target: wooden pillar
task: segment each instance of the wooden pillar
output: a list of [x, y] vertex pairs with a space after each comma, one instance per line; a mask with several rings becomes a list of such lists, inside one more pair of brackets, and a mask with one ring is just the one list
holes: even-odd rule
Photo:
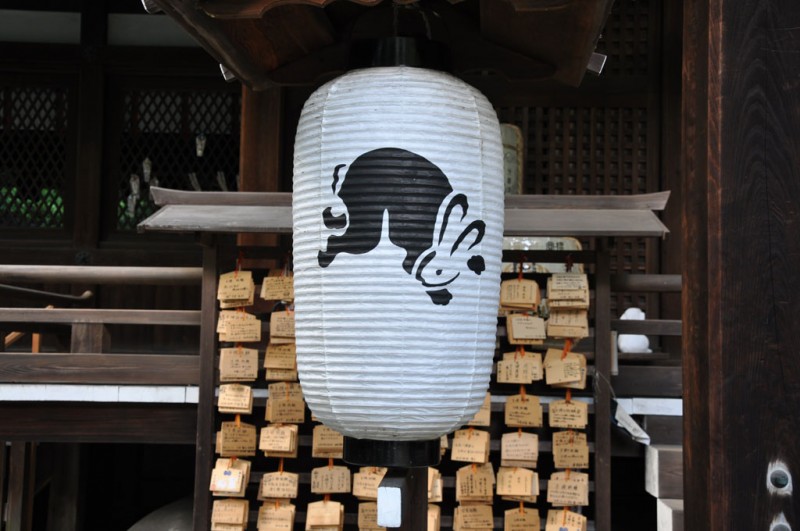
[[212, 441], [215, 430], [215, 402], [214, 398], [215, 384], [214, 375], [216, 347], [216, 329], [217, 313], [216, 309], [217, 261], [217, 248], [213, 236], [204, 236], [203, 247], [203, 265], [201, 307], [202, 311], [200, 331], [200, 366], [199, 399], [197, 409], [197, 427], [194, 496], [193, 529], [197, 531], [206, 531], [210, 528], [211, 508], [209, 487], [211, 476], [213, 453]]
[[[281, 173], [281, 157], [282, 96], [281, 88], [275, 88], [262, 91], [254, 91], [243, 86], [242, 96], [240, 162], [240, 191], [265, 192], [280, 192]], [[278, 239], [274, 234], [240, 234], [237, 243], [241, 246], [276, 246]]]
[[101, 186], [103, 177], [102, 160], [104, 132], [103, 127], [104, 77], [102, 60], [107, 38], [107, 13], [105, 1], [84, 2], [81, 14], [81, 62], [79, 74], [79, 88], [77, 92], [77, 157], [75, 162], [74, 211], [73, 237], [76, 248], [96, 248], [99, 236]]
[[50, 490], [47, 523], [47, 531], [74, 531], [80, 528], [81, 470], [80, 461], [81, 445], [76, 443], [54, 444], [54, 462]]
[[6, 531], [27, 531], [25, 506], [26, 500], [26, 473], [28, 469], [26, 462], [28, 443], [16, 441], [11, 443], [8, 471], [8, 497], [6, 510], [7, 512]]
[[776, 460], [785, 463], [795, 485], [800, 479], [800, 446], [797, 442], [800, 420], [796, 407], [800, 399], [800, 320], [796, 319], [800, 302], [800, 142], [800, 4], [794, 0], [752, 0], [732, 3], [721, 0], [686, 0], [684, 16], [683, 109], [683, 270], [685, 285], [682, 297], [683, 312], [685, 529], [717, 531], [766, 531], [783, 516], [791, 529], [800, 529], [800, 493], [782, 494], [769, 486], [768, 469]]
[[595, 390], [594, 394], [595, 404], [595, 479], [595, 530], [600, 531], [611, 531], [611, 427], [610, 423], [611, 413], [611, 392], [610, 388], [611, 374], [611, 321], [610, 258], [606, 239], [599, 237], [597, 243], [596, 280], [595, 297], [596, 301], [595, 314]]

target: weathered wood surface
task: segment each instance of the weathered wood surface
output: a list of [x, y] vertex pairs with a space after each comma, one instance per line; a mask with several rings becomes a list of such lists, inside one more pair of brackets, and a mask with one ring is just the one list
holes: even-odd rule
[[139, 284], [154, 285], [182, 285], [199, 284], [202, 270], [198, 267], [139, 267], [121, 266], [117, 267], [107, 266], [64, 266], [34, 265], [0, 265], [0, 278], [5, 283], [57, 283], [100, 284], [107, 285], [116, 284], [135, 285]]
[[53, 470], [48, 499], [47, 526], [47, 531], [76, 531], [79, 527], [79, 512], [81, 493], [81, 449], [79, 444], [68, 443], [54, 446]]
[[797, 443], [800, 421], [796, 406], [800, 400], [800, 321], [796, 318], [800, 302], [800, 239], [796, 233], [800, 220], [800, 94], [797, 77], [800, 67], [800, 4], [793, 0], [757, 0], [733, 3], [716, 0], [685, 2], [683, 90], [684, 94], [684, 190], [683, 271], [686, 284], [683, 293], [684, 340], [683, 345], [685, 409], [685, 520], [687, 530], [744, 531], [766, 528], [781, 513], [796, 528], [800, 515], [797, 495], [781, 497], [769, 494], [766, 477], [769, 463], [780, 458], [796, 477], [800, 468], [800, 447]]
[[153, 196], [154, 203], [160, 206], [173, 205], [215, 205], [238, 206], [292, 206], [292, 194], [285, 192], [250, 192], [246, 191], [232, 192], [207, 192], [185, 191], [154, 187], [150, 189]]
[[[664, 237], [669, 231], [650, 210], [622, 208], [610, 210], [602, 209], [607, 203], [604, 199], [596, 202], [597, 207], [591, 208], [592, 202], [579, 201], [580, 207], [568, 206], [576, 204], [568, 200], [562, 202], [543, 199], [527, 201], [513, 200], [511, 206], [506, 205], [504, 234], [508, 236], [647, 236]], [[218, 193], [219, 204], [168, 204], [138, 225], [139, 231], [176, 232], [211, 232], [226, 233], [259, 232], [288, 233], [292, 231], [292, 206], [255, 206], [251, 204], [237, 205], [236, 193]], [[241, 201], [257, 201], [256, 195]]]
[[622, 273], [611, 276], [611, 287], [612, 291], [633, 292], [647, 292], [680, 293], [682, 285], [681, 275], [677, 274], [630, 274]]
[[616, 319], [611, 322], [612, 329], [621, 334], [661, 335], [672, 336], [680, 336], [682, 333], [682, 321], [678, 320], [657, 320], [653, 319], [643, 320], [626, 320]]
[[659, 499], [657, 502], [657, 531], [684, 531], [684, 501], [681, 499]]
[[197, 407], [195, 443], [196, 447], [195, 468], [193, 529], [197, 531], [208, 531], [211, 512], [211, 499], [208, 487], [211, 478], [212, 460], [214, 456], [213, 435], [216, 431], [215, 420], [215, 356], [217, 352], [217, 336], [216, 332], [217, 310], [216, 292], [217, 284], [218, 252], [213, 235], [203, 235], [203, 274], [201, 304], [203, 311], [200, 333], [200, 363], [198, 407]]
[[157, 405], [143, 404], [59, 403], [38, 403], [0, 403], [0, 439], [15, 441], [137, 443], [148, 444], [194, 444], [196, 432], [196, 406], [181, 404]]
[[155, 325], [197, 326], [200, 322], [201, 312], [192, 310], [133, 310], [77, 309], [48, 309], [10, 308], [0, 308], [0, 323], [34, 323], [57, 324], [88, 323]]
[[182, 356], [175, 355], [91, 354], [39, 354], [35, 356], [27, 354], [12, 354], [2, 353], [0, 357], [0, 383], [58, 383], [81, 384], [124, 384], [147, 385], [197, 385], [199, 378], [199, 357], [190, 355]]
[[[505, 195], [505, 209], [600, 209], [623, 210], [663, 210], [666, 206], [671, 192], [664, 191], [648, 194], [626, 195], [532, 195]], [[150, 189], [155, 203], [160, 206], [171, 205], [218, 205], [241, 206], [292, 206], [292, 196], [291, 192], [205, 192], [187, 191], [156, 187]]]
[[[9, 453], [8, 495], [7, 504], [5, 508], [6, 529], [9, 531], [26, 531], [24, 518], [25, 512], [26, 474], [27, 470], [26, 463], [29, 446], [25, 441], [13, 441]], [[11, 440], [10, 436], [5, 438]]]
[[606, 239], [600, 239], [597, 244], [598, 250], [596, 269], [595, 304], [595, 330], [596, 335], [594, 368], [596, 373], [593, 381], [598, 382], [594, 387], [595, 409], [594, 423], [595, 453], [594, 457], [595, 493], [593, 503], [595, 507], [595, 524], [597, 531], [611, 531], [611, 422], [611, 391], [610, 387], [611, 367], [611, 339], [610, 306], [611, 302], [610, 279], [610, 263]]
[[[182, 25], [204, 48], [207, 52], [250, 88], [259, 90], [278, 85], [312, 84], [348, 69], [350, 56], [348, 49], [358, 24], [366, 11], [382, 10], [391, 17], [391, 4], [374, 0], [355, 0], [335, 2], [331, 0], [243, 0], [235, 2], [208, 0], [199, 3], [191, 0], [154, 0], [166, 13]], [[459, 6], [457, 2], [441, 2], [423, 5], [433, 11], [428, 16], [441, 19], [448, 29], [446, 34], [434, 36], [446, 40], [452, 54], [454, 71], [465, 75], [490, 69], [509, 79], [532, 79], [549, 78], [574, 86], [579, 84], [612, 4], [611, 0], [592, 2], [576, 0], [515, 0], [511, 2], [480, 2], [480, 10]], [[395, 35], [391, 22], [384, 27], [370, 19], [369, 35]], [[351, 1], [362, 6], [350, 6]]]
[[683, 442], [683, 417], [659, 416], [652, 415], [645, 418], [643, 426], [645, 430], [651, 438], [651, 444], [655, 444], [674, 445], [681, 446]]
[[680, 445], [650, 445], [645, 450], [645, 490], [654, 497], [658, 498], [683, 499], [683, 452]]
[[110, 336], [107, 328], [104, 324], [98, 323], [76, 323], [71, 326], [70, 352], [102, 353], [110, 348]]
[[[243, 86], [242, 91], [239, 179], [237, 195], [255, 192], [274, 193], [281, 190], [281, 155], [283, 151], [282, 140], [286, 135], [283, 125], [283, 89], [277, 88], [255, 92]], [[241, 246], [254, 246], [277, 247], [279, 237], [274, 234], [244, 234], [237, 235], [237, 244]], [[291, 206], [291, 194], [282, 194], [278, 196], [270, 196], [267, 204], [277, 206]], [[279, 204], [278, 198], [283, 199]]]
[[681, 367], [647, 366], [624, 365], [619, 367], [619, 374], [611, 377], [611, 382], [616, 395], [622, 397], [626, 396], [649, 397], [682, 397], [682, 372]]
[[[266, 12], [275, 7], [283, 5], [292, 5], [303, 4], [318, 7], [323, 7], [336, 0], [241, 0], [236, 2], [215, 0], [202, 0], [197, 4], [205, 13], [215, 18], [229, 18], [233, 19], [250, 18], [262, 18]], [[377, 5], [382, 0], [349, 0], [349, 1], [366, 6], [373, 5]]]

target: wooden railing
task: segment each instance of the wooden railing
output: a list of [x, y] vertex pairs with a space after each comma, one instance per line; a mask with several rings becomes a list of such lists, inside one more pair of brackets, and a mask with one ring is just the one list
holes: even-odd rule
[[[116, 324], [154, 326], [181, 326], [200, 327], [201, 312], [197, 310], [169, 310], [62, 308], [0, 308], [0, 328], [9, 332], [38, 331], [56, 325], [67, 325], [71, 327], [71, 344], [69, 353], [3, 353], [0, 357], [0, 383], [134, 384], [139, 385], [199, 385], [199, 357], [195, 355], [153, 354], [109, 354], [104, 352], [107, 341], [107, 325]], [[202, 268], [110, 267], [78, 266], [20, 266], [0, 265], [0, 283], [28, 284], [155, 285], [195, 285], [199, 286], [202, 274]]]

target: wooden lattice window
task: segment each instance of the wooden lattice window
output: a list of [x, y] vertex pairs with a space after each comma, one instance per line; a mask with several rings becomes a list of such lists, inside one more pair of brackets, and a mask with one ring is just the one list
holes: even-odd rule
[[[648, 166], [648, 109], [644, 107], [507, 107], [498, 109], [499, 120], [519, 126], [523, 132], [525, 161], [524, 192], [533, 194], [616, 195], [637, 194], [655, 191], [658, 187], [656, 169]], [[637, 273], [654, 272], [657, 247], [647, 239], [618, 238], [612, 257], [612, 271]], [[615, 311], [634, 306], [649, 310], [647, 296], [623, 295], [616, 300]], [[584, 248], [590, 248], [594, 242], [584, 241]]]
[[657, 22], [657, 14], [654, 10], [659, 6], [657, 2], [646, 0], [626, 0], [615, 2], [603, 30], [597, 46], [597, 52], [607, 55], [607, 61], [602, 75], [606, 77], [622, 77], [645, 76], [652, 73], [653, 62], [649, 60], [648, 55], [652, 49], [654, 22]]
[[[150, 186], [161, 186], [175, 189], [212, 191], [237, 189], [239, 158], [240, 113], [241, 108], [240, 93], [227, 90], [201, 90], [141, 89], [126, 89], [122, 95], [122, 126], [119, 140], [118, 189], [116, 208], [117, 230], [133, 230], [137, 223], [156, 210], [148, 191]], [[146, 179], [144, 161], [149, 160], [150, 176]], [[204, 144], [201, 152], [197, 143]]]
[[69, 89], [65, 86], [15, 85], [0, 84], [0, 223], [5, 228], [36, 229], [63, 229], [65, 225], [65, 204], [68, 128]]

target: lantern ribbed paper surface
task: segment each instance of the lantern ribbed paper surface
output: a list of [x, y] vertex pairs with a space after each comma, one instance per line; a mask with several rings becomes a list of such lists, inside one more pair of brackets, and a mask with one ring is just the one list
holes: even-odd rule
[[495, 343], [503, 222], [502, 150], [498, 120], [490, 103], [475, 89], [448, 74], [412, 67], [388, 67], [353, 71], [321, 87], [306, 102], [299, 123], [295, 145], [293, 206], [297, 360], [301, 386], [310, 409], [324, 423], [350, 437], [383, 440], [431, 440], [466, 423], [481, 406], [489, 383]]

